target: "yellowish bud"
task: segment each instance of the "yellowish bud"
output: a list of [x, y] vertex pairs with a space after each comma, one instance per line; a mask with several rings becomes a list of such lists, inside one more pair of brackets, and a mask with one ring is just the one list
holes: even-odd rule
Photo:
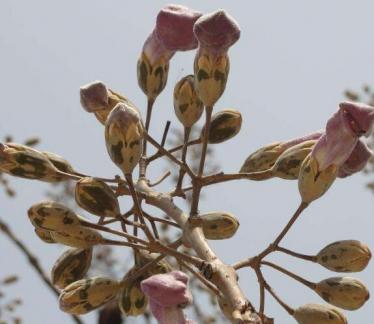
[[333, 307], [327, 305], [311, 304], [307, 304], [296, 309], [293, 315], [299, 324], [349, 324], [344, 314], [337, 309]]
[[236, 232], [239, 226], [239, 222], [234, 215], [230, 213], [220, 212], [212, 212], [200, 215], [202, 222], [202, 227], [204, 234], [207, 239], [214, 240], [220, 240], [229, 238], [233, 236]]

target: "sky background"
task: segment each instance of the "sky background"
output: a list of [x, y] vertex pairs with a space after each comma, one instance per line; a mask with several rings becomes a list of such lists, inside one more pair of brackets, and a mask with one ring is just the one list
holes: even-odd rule
[[[20, 142], [33, 135], [42, 139], [39, 149], [55, 152], [67, 158], [77, 170], [93, 175], [109, 177], [118, 172], [106, 153], [102, 126], [81, 108], [79, 101], [79, 86], [95, 80], [102, 80], [109, 86], [127, 96], [145, 113], [146, 99], [136, 83], [136, 63], [144, 41], [153, 27], [157, 11], [169, 2], [159, 1], [70, 0], [62, 1], [24, 1], [0, 0], [0, 138], [10, 133]], [[346, 88], [358, 89], [365, 83], [374, 84], [373, 1], [317, 0], [313, 1], [270, 0], [262, 1], [180, 1], [180, 3], [206, 13], [223, 7], [238, 21], [242, 31], [241, 39], [230, 51], [231, 69], [226, 91], [214, 109], [234, 108], [241, 111], [243, 118], [242, 130], [235, 138], [215, 147], [215, 160], [226, 172], [236, 172], [248, 155], [259, 147], [274, 141], [291, 139], [324, 127], [327, 119], [335, 112]], [[298, 205], [300, 200], [296, 181], [270, 180], [262, 183], [244, 181], [216, 186], [204, 191], [206, 200], [200, 206], [203, 212], [218, 210], [230, 211], [239, 218], [241, 225], [235, 237], [223, 242], [212, 242], [213, 247], [226, 263], [231, 263], [252, 256], [265, 248], [285, 224]], [[292, 229], [282, 245], [312, 255], [329, 243], [343, 239], [358, 239], [374, 247], [374, 213], [373, 194], [365, 189], [366, 176], [356, 175], [348, 179], [336, 181], [326, 195], [311, 205]], [[29, 324], [54, 323], [69, 323], [70, 319], [58, 310], [56, 300], [34, 273], [25, 259], [7, 238], [0, 235], [0, 278], [15, 272], [21, 276], [21, 281], [9, 290], [10, 294], [23, 296], [24, 302], [18, 313]], [[17, 198], [10, 200], [0, 190], [0, 215], [40, 258], [44, 267], [50, 269], [62, 248], [44, 244], [36, 237], [26, 215], [28, 207], [43, 198], [48, 184], [12, 178], [12, 183], [17, 191]], [[180, 127], [171, 106], [173, 86], [184, 75], [192, 73], [194, 52], [179, 53], [172, 59], [167, 87], [155, 104], [150, 133], [159, 139], [166, 121], [171, 119], [173, 127]], [[322, 302], [317, 295], [286, 277], [265, 269], [265, 275], [269, 282], [290, 305], [296, 307], [307, 302]], [[280, 255], [269, 258], [313, 281], [318, 281], [335, 275], [319, 266]], [[257, 303], [258, 287], [253, 273], [249, 269], [240, 271], [240, 283], [251, 301]], [[374, 316], [374, 301], [370, 300], [363, 308], [355, 312], [346, 312], [351, 324], [368, 323]], [[276, 318], [276, 323], [287, 324], [296, 323], [268, 296], [266, 307], [267, 314]], [[356, 274], [374, 291], [374, 262], [362, 273]], [[151, 178], [156, 179], [164, 166], [151, 167]], [[83, 317], [86, 323], [94, 323], [93, 315]]]

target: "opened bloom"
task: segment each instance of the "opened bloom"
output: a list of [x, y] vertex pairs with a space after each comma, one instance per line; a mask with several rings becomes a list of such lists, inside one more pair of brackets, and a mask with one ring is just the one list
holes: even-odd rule
[[312, 152], [312, 156], [318, 161], [319, 170], [323, 170], [332, 165], [339, 167], [343, 165], [348, 159], [355, 148], [361, 136], [369, 136], [373, 128], [374, 122], [374, 107], [369, 106], [361, 103], [345, 102], [339, 104], [339, 109], [327, 122], [325, 134], [320, 138]]
[[142, 291], [148, 296], [151, 310], [153, 314], [160, 324], [193, 324], [194, 322], [186, 318], [183, 312], [182, 307], [191, 303], [192, 301], [192, 296], [188, 288], [188, 276], [180, 271], [173, 271], [169, 273], [154, 275], [142, 281], [141, 286]]

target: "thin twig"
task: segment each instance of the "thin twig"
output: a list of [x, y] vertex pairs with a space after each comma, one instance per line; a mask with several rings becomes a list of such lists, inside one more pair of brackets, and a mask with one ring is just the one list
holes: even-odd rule
[[[58, 297], [60, 294], [59, 290], [53, 286], [47, 275], [42, 268], [36, 256], [18, 239], [5, 222], [0, 219], [0, 230], [20, 249], [23, 254], [25, 254], [29, 261], [29, 262], [34, 269], [42, 280], [54, 294]], [[76, 324], [80, 324], [84, 324], [79, 317], [75, 315], [70, 315]]]
[[295, 257], [302, 259], [307, 261], [316, 262], [317, 258], [316, 256], [302, 254], [289, 250], [285, 248], [277, 246], [275, 250], [292, 256]]

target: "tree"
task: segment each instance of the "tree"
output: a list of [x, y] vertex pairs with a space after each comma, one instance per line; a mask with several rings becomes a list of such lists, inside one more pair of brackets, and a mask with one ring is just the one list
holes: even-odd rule
[[[239, 322], [272, 322], [264, 314], [264, 291], [268, 290], [290, 314], [295, 316], [300, 323], [315, 322], [315, 316], [335, 316], [337, 323], [344, 321], [344, 316], [338, 312], [325, 307], [307, 306], [294, 310], [283, 302], [263, 278], [261, 266], [266, 265], [277, 269], [304, 283], [334, 304], [347, 308], [358, 308], [368, 297], [366, 288], [359, 281], [344, 279], [337, 281], [327, 280], [317, 284], [309, 282], [276, 265], [263, 260], [270, 252], [281, 251], [311, 261], [318, 261], [337, 271], [360, 270], [366, 267], [370, 254], [366, 247], [358, 242], [340, 242], [323, 250], [315, 257], [301, 255], [283, 248], [279, 244], [294, 222], [308, 205], [323, 194], [341, 172], [347, 170], [346, 164], [356, 146], [360, 149], [359, 135], [368, 131], [367, 122], [372, 123], [372, 107], [342, 102], [338, 113], [331, 118], [325, 133], [318, 133], [299, 139], [265, 147], [250, 155], [239, 174], [220, 173], [204, 176], [204, 166], [208, 142], [217, 143], [236, 135], [240, 128], [241, 114], [235, 111], [226, 111], [212, 116], [213, 105], [224, 91], [228, 72], [227, 49], [238, 37], [238, 29], [235, 22], [222, 11], [199, 18], [194, 27], [200, 46], [196, 59], [194, 83], [182, 78], [182, 86], [176, 88], [177, 96], [186, 88], [193, 100], [192, 105], [183, 106], [184, 95], [177, 98], [175, 107], [188, 135], [190, 115], [184, 116], [187, 111], [202, 112], [200, 100], [206, 109], [205, 127], [201, 137], [202, 151], [197, 175], [189, 168], [184, 156], [179, 160], [152, 137], [148, 132], [154, 98], [166, 83], [168, 60], [175, 48], [165, 43], [156, 44], [160, 39], [149, 38], [139, 62], [139, 83], [148, 96], [148, 106], [145, 127], [136, 108], [123, 96], [107, 88], [103, 83], [97, 82], [82, 88], [82, 104], [105, 123], [108, 152], [114, 162], [125, 173], [125, 178], [103, 179], [85, 176], [76, 172], [66, 163], [60, 164], [50, 156], [46, 156], [21, 145], [7, 144], [2, 146], [3, 170], [15, 175], [49, 181], [59, 181], [72, 178], [78, 181], [77, 189], [77, 201], [83, 208], [101, 217], [97, 225], [79, 217], [64, 206], [54, 203], [42, 203], [34, 205], [28, 213], [35, 227], [51, 240], [87, 250], [93, 245], [108, 244], [128, 246], [134, 248], [137, 271], [132, 271], [120, 282], [100, 278], [72, 283], [62, 291], [61, 305], [64, 310], [74, 313], [79, 313], [100, 305], [121, 291], [126, 296], [125, 290], [144, 274], [152, 275], [151, 266], [168, 255], [176, 259], [183, 269], [187, 269], [219, 296], [221, 307], [229, 319]], [[226, 265], [216, 257], [204, 238], [227, 238], [234, 234], [239, 224], [233, 215], [226, 213], [201, 214], [198, 207], [201, 189], [217, 183], [239, 179], [264, 180], [275, 176], [294, 179], [298, 177], [302, 202], [291, 220], [270, 246], [257, 256], [230, 266]], [[167, 157], [180, 167], [179, 179], [189, 176], [192, 180], [192, 187], [177, 186], [175, 190], [168, 194], [157, 193], [146, 179], [147, 162], [152, 158], [147, 156], [147, 141], [158, 149], [156, 155]], [[176, 222], [167, 224], [183, 229], [183, 236], [171, 244], [159, 240], [154, 222], [166, 222], [154, 217], [141, 207], [141, 200], [158, 207]], [[235, 270], [247, 265], [255, 270], [260, 283], [261, 302], [258, 311], [250, 304], [239, 288]], [[345, 255], [337, 258], [339, 263], [330, 263], [329, 255], [337, 255], [331, 250], [339, 248], [347, 249], [355, 255], [360, 252], [363, 262], [352, 268]], [[182, 196], [192, 190], [191, 212], [188, 218], [172, 201], [171, 196]], [[125, 214], [120, 214], [114, 189], [117, 195], [132, 196], [135, 206]], [[356, 304], [352, 305], [350, 299], [343, 298], [332, 287], [356, 288]], [[210, 34], [204, 35], [205, 30], [221, 31], [217, 28], [223, 26], [228, 38], [218, 40], [219, 49], [214, 48], [217, 44]], [[122, 233], [106, 227], [113, 221], [106, 220], [108, 216], [122, 224]], [[176, 245], [190, 245], [198, 256], [176, 250]], [[133, 184], [132, 171], [139, 162], [140, 175], [137, 185]], [[98, 231], [106, 232], [128, 239], [121, 241], [105, 238]], [[160, 57], [148, 58], [148, 49], [152, 55], [155, 48], [166, 50]], [[154, 255], [142, 254], [141, 250], [159, 253], [153, 261], [143, 262]], [[158, 271], [165, 271], [168, 265], [160, 262]], [[188, 146], [187, 134], [182, 148], [184, 154]], [[84, 286], [86, 294], [75, 294]], [[332, 154], [331, 148], [336, 146], [340, 149]], [[127, 232], [128, 227], [134, 228], [133, 235]], [[156, 299], [146, 288], [150, 300]], [[346, 137], [348, 124], [352, 133]], [[74, 300], [85, 305], [83, 310]], [[124, 217], [134, 214], [133, 220]], [[169, 11], [165, 10], [162, 14], [169, 16]], [[114, 188], [105, 183], [115, 183]], [[145, 236], [137, 236], [141, 230]]]

